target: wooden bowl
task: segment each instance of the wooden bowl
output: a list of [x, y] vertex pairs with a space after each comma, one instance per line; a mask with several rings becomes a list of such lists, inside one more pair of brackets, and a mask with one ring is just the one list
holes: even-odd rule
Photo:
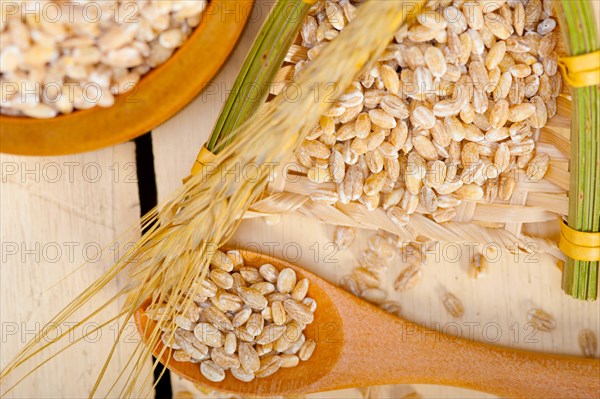
[[254, 0], [237, 0], [233, 14], [227, 0], [211, 0], [204, 13], [202, 21], [182, 47], [177, 50], [170, 59], [144, 76], [132, 91], [116, 97], [114, 106], [107, 108], [96, 107], [49, 119], [37, 119], [25, 117], [13, 117], [0, 115], [0, 152], [24, 155], [59, 155], [90, 151], [129, 140], [149, 131], [171, 117], [191, 101], [212, 79], [233, 49], [251, 13]]

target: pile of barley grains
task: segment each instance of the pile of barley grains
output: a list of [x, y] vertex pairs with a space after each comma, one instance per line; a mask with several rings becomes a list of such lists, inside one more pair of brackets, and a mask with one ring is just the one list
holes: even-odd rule
[[[360, 76], [321, 119], [318, 126], [310, 133], [296, 154], [299, 163], [305, 167], [309, 179], [316, 183], [335, 182], [337, 191], [317, 190], [311, 198], [331, 204], [358, 201], [371, 210], [382, 207], [394, 223], [402, 226], [408, 223], [411, 214], [417, 212], [427, 215], [439, 223], [450, 221], [457, 215], [457, 207], [464, 201], [509, 201], [520, 175], [536, 181], [544, 177], [549, 165], [549, 155], [535, 152], [535, 135], [557, 111], [556, 99], [562, 91], [562, 79], [557, 70], [558, 57], [555, 48], [559, 37], [550, 1], [532, 0], [458, 1], [429, 1], [426, 10], [411, 25], [405, 25], [372, 68]], [[300, 43], [293, 45], [286, 60], [294, 68], [294, 77], [353, 19], [356, 9], [355, 2], [347, 0], [321, 0], [312, 8], [302, 26]]]
[[1, 114], [39, 118], [49, 118], [96, 106], [109, 107], [114, 104], [116, 95], [125, 93], [133, 89], [143, 75], [166, 61], [184, 42], [200, 22], [208, 0], [161, 1], [157, 0], [141, 1], [101, 1], [67, 2], [43, 0], [45, 1], [7, 2], [0, 9], [0, 83], [2, 88], [0, 110]]
[[[192, 296], [194, 304], [186, 308], [182, 304], [178, 304], [176, 316], [162, 325], [171, 325], [175, 330], [165, 329], [162, 336], [162, 342], [174, 350], [172, 357], [175, 361], [199, 363], [202, 375], [211, 381], [222, 382], [228, 369], [236, 379], [246, 382], [270, 376], [281, 368], [294, 367], [311, 357], [316, 347], [315, 340], [305, 338], [303, 331], [313, 321], [317, 303], [307, 295], [310, 282], [305, 278], [297, 281], [296, 273], [288, 268], [278, 271], [272, 264], [263, 264], [258, 268], [245, 265], [239, 251], [217, 252], [211, 262], [210, 270], [206, 279], [197, 283], [188, 290], [188, 297]], [[147, 308], [146, 314], [153, 320], [159, 320], [168, 310], [166, 303]]]

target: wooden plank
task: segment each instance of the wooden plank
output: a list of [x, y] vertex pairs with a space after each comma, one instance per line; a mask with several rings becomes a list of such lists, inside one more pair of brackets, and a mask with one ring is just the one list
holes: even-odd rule
[[[2, 252], [2, 267], [0, 271], [0, 312], [2, 323], [2, 348], [0, 360], [3, 367], [35, 332], [39, 332], [46, 322], [104, 272], [118, 254], [116, 247], [108, 245], [126, 230], [137, 225], [139, 218], [139, 206], [134, 143], [125, 144], [91, 153], [60, 157], [20, 157], [1, 154], [0, 159], [2, 170], [0, 224]], [[87, 397], [114, 342], [114, 335], [119, 324], [115, 322], [106, 329], [70, 349], [46, 365], [6, 397], [52, 397], [75, 398]], [[119, 346], [99, 393], [106, 390], [108, 382], [112, 383], [129, 358], [137, 336], [129, 326], [125, 333], [131, 342]], [[114, 281], [91, 305], [97, 307], [123, 287], [125, 281]], [[134, 228], [129, 240], [135, 240], [140, 232]], [[91, 330], [97, 325], [90, 321], [85, 327]], [[80, 269], [76, 269], [87, 260], [91, 263]], [[114, 315], [118, 308], [116, 304], [110, 308]]]
[[[481, 341], [531, 350], [578, 355], [577, 334], [582, 328], [590, 328], [598, 334], [600, 330], [600, 304], [577, 301], [564, 295], [560, 287], [560, 273], [552, 258], [545, 256], [517, 256], [505, 251], [490, 265], [487, 276], [475, 281], [467, 276], [470, 246], [462, 247], [446, 242], [430, 253], [424, 269], [424, 279], [415, 289], [402, 294], [392, 291], [393, 281], [405, 265], [397, 258], [391, 263], [384, 279], [388, 298], [401, 302], [404, 317], [428, 326]], [[253, 20], [244, 35], [242, 41], [224, 69], [213, 81], [210, 93], [205, 93], [178, 115], [154, 131], [153, 136], [159, 200], [164, 198], [181, 184], [181, 179], [187, 176], [200, 147], [207, 139], [225, 99], [212, 91], [231, 87], [248, 47], [258, 28], [257, 20]], [[343, 252], [336, 252], [331, 244], [334, 228], [294, 216], [284, 216], [278, 225], [267, 225], [260, 219], [244, 221], [231, 241], [253, 250], [260, 249], [296, 263], [336, 283], [356, 265], [359, 252], [366, 248], [366, 241], [372, 232], [362, 231], [351, 249]], [[415, 389], [424, 397], [447, 398], [477, 398], [493, 396], [469, 390], [439, 386], [419, 386], [385, 386], [380, 393], [385, 398], [399, 398]], [[526, 313], [532, 307], [542, 307], [557, 319], [557, 330], [551, 333], [536, 332], [527, 324]], [[207, 392], [173, 375], [172, 382], [176, 397], [223, 397], [217, 392]], [[464, 303], [465, 315], [456, 321], [445, 310], [439, 297], [447, 291], [455, 293]], [[358, 389], [308, 395], [315, 398], [358, 398], [362, 396]]]

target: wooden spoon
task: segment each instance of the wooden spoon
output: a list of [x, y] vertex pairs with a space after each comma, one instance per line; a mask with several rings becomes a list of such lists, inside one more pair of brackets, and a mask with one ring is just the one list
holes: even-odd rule
[[[198, 364], [174, 361], [166, 350], [160, 361], [171, 370], [194, 383], [209, 386], [218, 390], [244, 395], [279, 396], [302, 394], [361, 386], [393, 384], [436, 384], [457, 386], [486, 392], [506, 397], [548, 398], [585, 398], [600, 397], [600, 360], [539, 353], [500, 347], [449, 336], [440, 332], [426, 329], [414, 323], [395, 317], [331, 284], [321, 278], [287, 262], [269, 256], [248, 251], [240, 251], [247, 265], [254, 266], [270, 263], [280, 270], [287, 267], [295, 270], [299, 278], [307, 277], [310, 281], [309, 295], [318, 303], [314, 321], [305, 331], [306, 338], [314, 338], [317, 344], [313, 357], [294, 368], [281, 369], [270, 377], [246, 383], [237, 380], [228, 371], [224, 381], [216, 383], [207, 380], [201, 375]], [[149, 337], [153, 321], [144, 316], [144, 309], [150, 304], [148, 300], [134, 316], [140, 333], [146, 331], [145, 338]], [[157, 356], [163, 347], [160, 342], [153, 351]]]

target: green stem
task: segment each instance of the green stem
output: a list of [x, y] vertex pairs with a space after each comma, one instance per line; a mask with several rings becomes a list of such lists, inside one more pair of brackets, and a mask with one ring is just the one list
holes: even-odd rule
[[[600, 122], [598, 115], [600, 111], [600, 87], [572, 88], [573, 117], [571, 138], [572, 156], [570, 167], [571, 177], [569, 195], [569, 210], [568, 225], [575, 230], [587, 232], [596, 232], [600, 230]], [[598, 50], [598, 44], [594, 9], [590, 2], [583, 0], [562, 0], [561, 26], [565, 35], [568, 50], [571, 55], [584, 54]], [[599, 262], [582, 261], [568, 258], [563, 271], [563, 288], [567, 294], [581, 300], [596, 300], [598, 295], [598, 278]]]
[[234, 139], [231, 133], [245, 121], [265, 101], [274, 78], [280, 68], [291, 45], [295, 39], [306, 15], [311, 6], [302, 0], [278, 0], [274, 8], [265, 21], [243, 65], [206, 146], [211, 152], [217, 153]]

